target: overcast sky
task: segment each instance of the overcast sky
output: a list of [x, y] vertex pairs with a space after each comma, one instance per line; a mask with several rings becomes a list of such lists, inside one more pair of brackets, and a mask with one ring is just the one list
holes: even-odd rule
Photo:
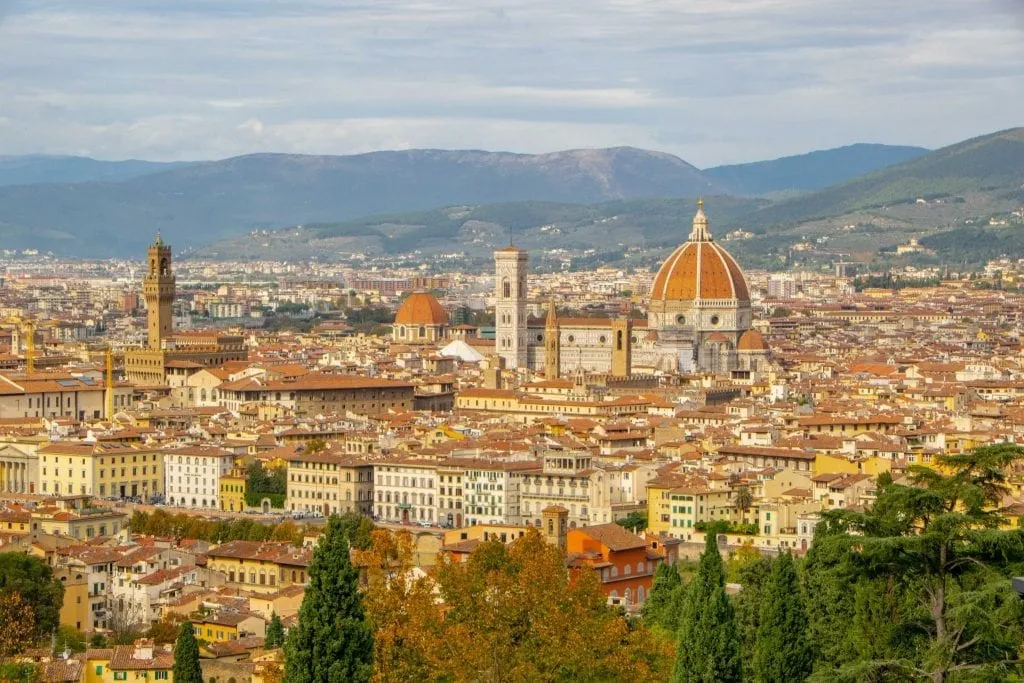
[[338, 154], [415, 147], [464, 148], [540, 152], [576, 147], [630, 145], [671, 152], [699, 166], [762, 159], [857, 142], [938, 146], [1024, 123], [1024, 0], [127, 0], [0, 0], [0, 154], [65, 153], [108, 159], [209, 159], [259, 151]]

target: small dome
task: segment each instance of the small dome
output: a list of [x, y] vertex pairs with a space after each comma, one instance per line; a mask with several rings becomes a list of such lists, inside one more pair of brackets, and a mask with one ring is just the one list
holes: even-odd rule
[[404, 300], [397, 310], [394, 323], [398, 325], [420, 325], [431, 326], [448, 324], [448, 316], [444, 309], [434, 296], [427, 292], [418, 291], [413, 293]]
[[737, 346], [737, 351], [768, 351], [769, 347], [762, 334], [755, 329], [749, 329], [740, 336]]
[[693, 227], [688, 241], [676, 249], [662, 265], [653, 281], [650, 297], [652, 301], [733, 300], [749, 303], [749, 290], [741, 269], [738, 264], [728, 251], [714, 243], [708, 230], [708, 221], [701, 205], [693, 221]]

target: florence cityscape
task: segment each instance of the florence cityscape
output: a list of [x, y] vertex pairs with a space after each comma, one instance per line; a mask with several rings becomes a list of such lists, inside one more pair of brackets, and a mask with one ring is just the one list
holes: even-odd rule
[[907, 2], [778, 0], [424, 2], [308, 0], [0, 0], [0, 623], [0, 680], [93, 683], [138, 680], [202, 683], [598, 681], [951, 683], [1024, 679], [1024, 98], [1024, 9], [1010, 0]]

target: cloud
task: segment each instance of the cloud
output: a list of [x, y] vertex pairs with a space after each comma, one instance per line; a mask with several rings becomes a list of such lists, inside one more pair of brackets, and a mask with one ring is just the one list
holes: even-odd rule
[[84, 151], [101, 157], [204, 158], [258, 151], [342, 153], [387, 147], [463, 147], [542, 151], [574, 146], [632, 145], [661, 148], [700, 165], [756, 159], [859, 141], [938, 145], [1011, 125], [1024, 102], [1021, 26], [1011, 0], [975, 0], [967, 13], [961, 0], [728, 0], [651, 3], [644, 0], [506, 0], [496, 7], [471, 0], [235, 0], [90, 0], [89, 4], [39, 0], [18, 6], [1, 28], [0, 101], [11, 124], [0, 130], [0, 153]]

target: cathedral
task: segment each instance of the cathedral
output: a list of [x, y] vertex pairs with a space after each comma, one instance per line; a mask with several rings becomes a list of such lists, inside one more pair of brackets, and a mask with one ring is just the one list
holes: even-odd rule
[[727, 375], [736, 370], [758, 372], [768, 361], [769, 349], [761, 334], [751, 328], [750, 292], [743, 272], [729, 252], [713, 241], [703, 202], [699, 202], [688, 241], [674, 250], [658, 270], [649, 295], [647, 320], [580, 318], [558, 318], [553, 300], [549, 303], [547, 320], [527, 318], [527, 252], [510, 245], [495, 252], [496, 324], [495, 351], [509, 368], [526, 368], [550, 379], [582, 371], [621, 377], [658, 372], [690, 374], [699, 373]]

